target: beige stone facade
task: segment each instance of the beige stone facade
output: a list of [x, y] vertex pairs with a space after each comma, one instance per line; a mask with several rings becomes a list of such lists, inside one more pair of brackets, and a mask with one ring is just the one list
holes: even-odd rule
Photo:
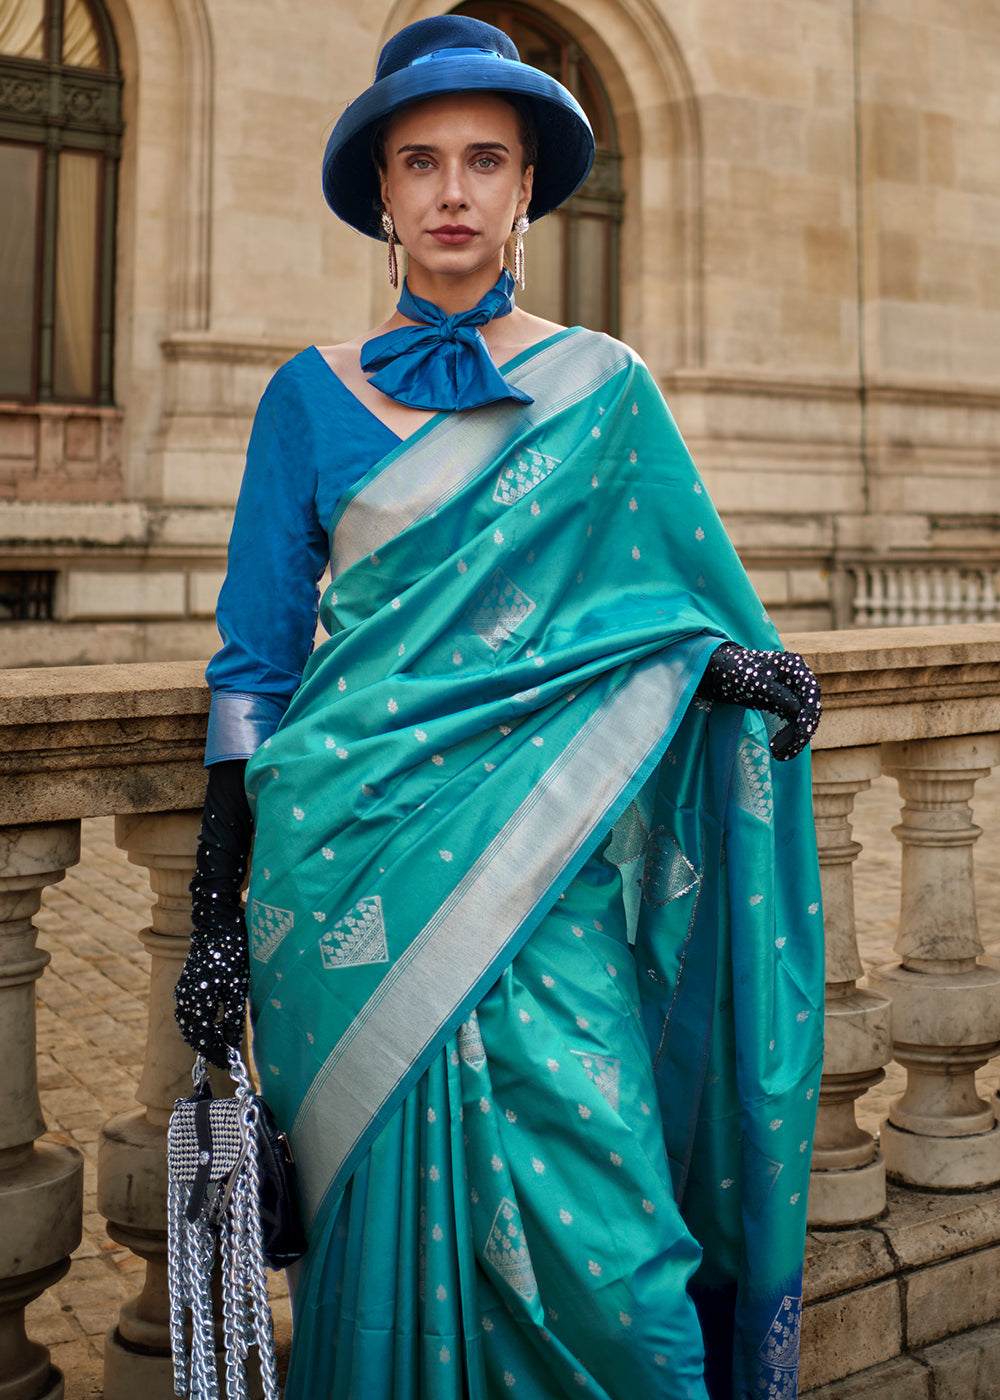
[[[533, 9], [561, 26], [590, 58], [611, 100], [622, 158], [621, 336], [642, 353], [660, 381], [736, 543], [782, 628], [852, 623], [854, 594], [877, 585], [896, 607], [868, 621], [972, 619], [994, 615], [1000, 502], [1000, 18], [995, 6], [915, 0], [576, 0], [572, 9], [542, 0]], [[336, 8], [306, 0], [280, 6], [257, 0], [106, 0], [124, 71], [124, 134], [119, 186], [114, 409], [94, 410], [0, 404], [0, 570], [57, 570], [55, 620], [0, 624], [2, 663], [202, 657], [215, 645], [211, 611], [254, 404], [272, 369], [302, 346], [344, 338], [381, 318], [392, 303], [380, 249], [339, 224], [321, 201], [318, 164], [332, 121], [369, 78], [380, 43], [397, 28], [441, 7], [411, 0]], [[955, 604], [932, 616], [935, 590]]]

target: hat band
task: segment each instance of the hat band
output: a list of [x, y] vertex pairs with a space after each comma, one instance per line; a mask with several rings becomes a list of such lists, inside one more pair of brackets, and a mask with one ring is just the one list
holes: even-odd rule
[[411, 68], [438, 58], [451, 57], [486, 57], [508, 62], [513, 62], [495, 50], [478, 48], [447, 48], [420, 55], [407, 66]]

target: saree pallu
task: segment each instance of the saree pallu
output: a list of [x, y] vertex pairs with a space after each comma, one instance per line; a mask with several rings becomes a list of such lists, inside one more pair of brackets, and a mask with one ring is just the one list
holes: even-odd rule
[[795, 1395], [806, 1187], [821, 1054], [822, 935], [807, 756], [772, 768], [761, 717], [696, 697], [706, 660], [722, 639], [765, 649], [778, 644], [648, 371], [627, 348], [598, 334], [565, 331], [503, 369], [535, 401], [437, 417], [362, 478], [331, 522], [332, 583], [320, 611], [331, 638], [317, 649], [281, 726], [247, 767], [257, 835], [248, 900], [256, 1058], [265, 1092], [295, 1149], [311, 1244], [297, 1281], [288, 1396], [423, 1400], [504, 1396], [788, 1400]]

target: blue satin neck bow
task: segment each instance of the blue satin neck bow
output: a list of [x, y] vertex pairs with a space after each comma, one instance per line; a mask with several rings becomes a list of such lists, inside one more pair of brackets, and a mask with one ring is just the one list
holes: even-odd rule
[[447, 317], [436, 304], [411, 294], [405, 281], [397, 310], [420, 324], [398, 328], [364, 343], [360, 359], [363, 370], [378, 370], [369, 382], [397, 402], [416, 408], [438, 410], [467, 409], [505, 400], [523, 403], [533, 403], [532, 398], [507, 382], [497, 369], [478, 327], [514, 310], [514, 281], [506, 269], [496, 283], [473, 308]]

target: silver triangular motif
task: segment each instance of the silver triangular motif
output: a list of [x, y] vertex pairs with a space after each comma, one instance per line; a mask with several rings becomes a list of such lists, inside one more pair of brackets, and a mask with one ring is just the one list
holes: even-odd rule
[[801, 1310], [801, 1298], [785, 1295], [758, 1353], [757, 1364], [757, 1394], [772, 1400], [794, 1400], [797, 1393], [797, 1373], [799, 1353]]
[[733, 774], [733, 791], [735, 800], [741, 809], [765, 823], [771, 823], [773, 808], [770, 756], [768, 749], [748, 735], [741, 742], [737, 751]]
[[608, 861], [620, 868], [644, 856], [649, 835], [648, 829], [637, 804], [634, 800], [617, 820], [612, 830], [612, 837], [605, 854]]
[[250, 903], [249, 937], [250, 949], [253, 957], [261, 962], [266, 962], [284, 938], [294, 926], [294, 912], [269, 905], [253, 898]]
[[376, 896], [361, 899], [318, 940], [323, 969], [334, 970], [349, 966], [389, 962], [381, 898]]
[[603, 1057], [588, 1051], [573, 1050], [572, 1054], [578, 1058], [583, 1068], [598, 1090], [613, 1110], [617, 1111], [619, 1106], [620, 1060], [616, 1058]]
[[663, 827], [658, 827], [650, 834], [641, 884], [645, 900], [654, 907], [660, 907], [696, 889], [700, 883], [700, 874], [684, 854], [673, 835]]
[[537, 1285], [528, 1249], [523, 1236], [520, 1213], [512, 1201], [504, 1197], [498, 1206], [484, 1250], [484, 1258], [500, 1275], [510, 1287], [529, 1302], [537, 1293]]
[[494, 501], [509, 506], [529, 493], [558, 466], [561, 460], [529, 448], [521, 449], [513, 461], [506, 464], [499, 474], [493, 496]]
[[501, 569], [497, 569], [474, 598], [466, 614], [466, 620], [471, 630], [493, 651], [497, 651], [524, 622], [537, 606]]
[[468, 1019], [460, 1025], [457, 1036], [459, 1053], [463, 1061], [473, 1069], [477, 1071], [483, 1067], [486, 1061], [486, 1056], [476, 1013], [474, 1010]]

